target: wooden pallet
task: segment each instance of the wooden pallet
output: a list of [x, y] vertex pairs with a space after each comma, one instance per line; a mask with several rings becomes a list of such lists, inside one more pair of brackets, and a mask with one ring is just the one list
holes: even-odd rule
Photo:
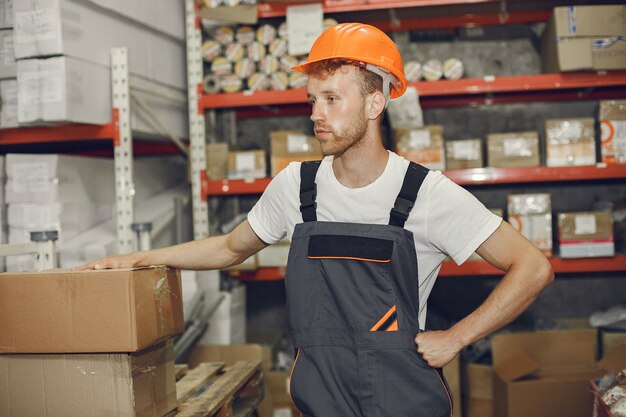
[[260, 361], [239, 361], [229, 367], [220, 362], [207, 362], [199, 364], [196, 368], [189, 370], [187, 365], [176, 365], [176, 383], [178, 406], [177, 411], [170, 413], [165, 417], [247, 417], [254, 416], [256, 408], [263, 398], [264, 392], [264, 384]]

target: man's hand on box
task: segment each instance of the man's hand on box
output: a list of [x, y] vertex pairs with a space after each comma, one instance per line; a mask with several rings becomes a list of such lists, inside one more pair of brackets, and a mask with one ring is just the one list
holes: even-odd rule
[[76, 270], [97, 270], [106, 269], [129, 268], [140, 266], [142, 258], [138, 252], [130, 253], [130, 254], [106, 257], [92, 262], [87, 263], [76, 268]]

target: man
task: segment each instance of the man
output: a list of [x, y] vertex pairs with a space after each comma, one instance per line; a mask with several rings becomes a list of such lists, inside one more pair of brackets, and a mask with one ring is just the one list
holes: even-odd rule
[[[287, 235], [291, 245], [286, 281], [289, 325], [298, 354], [292, 373], [291, 391], [295, 404], [305, 416], [377, 417], [448, 416], [452, 413], [450, 394], [438, 369], [453, 359], [464, 347], [490, 334], [520, 315], [554, 278], [549, 262], [529, 241], [479, 203], [472, 195], [437, 172], [431, 172], [384, 149], [380, 125], [388, 100], [402, 95], [407, 86], [400, 54], [395, 44], [381, 31], [369, 25], [350, 23], [328, 28], [314, 43], [307, 62], [294, 69], [308, 74], [307, 96], [312, 107], [311, 121], [326, 158], [320, 163], [292, 163], [272, 180], [264, 194], [241, 225], [228, 235], [212, 237], [167, 248], [102, 259], [83, 267], [96, 269], [162, 264], [188, 269], [218, 269], [236, 264]], [[506, 272], [500, 283], [480, 307], [446, 331], [424, 332], [426, 302], [446, 254], [460, 265], [474, 250], [491, 264]]]

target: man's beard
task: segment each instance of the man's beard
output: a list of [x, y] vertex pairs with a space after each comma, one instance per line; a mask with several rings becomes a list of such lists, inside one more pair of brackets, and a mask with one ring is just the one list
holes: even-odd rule
[[364, 137], [367, 131], [367, 120], [364, 116], [353, 122], [347, 127], [341, 125], [338, 132], [328, 126], [323, 126], [322, 130], [328, 131], [332, 134], [333, 138], [328, 140], [320, 141], [320, 142], [324, 156], [341, 156], [345, 151], [359, 143]]

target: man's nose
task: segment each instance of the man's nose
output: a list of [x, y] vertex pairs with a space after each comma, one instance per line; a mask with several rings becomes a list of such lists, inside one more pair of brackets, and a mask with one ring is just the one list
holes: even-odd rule
[[325, 112], [321, 105], [319, 103], [315, 103], [312, 105], [312, 109], [310, 119], [314, 122], [322, 121], [325, 120]]

